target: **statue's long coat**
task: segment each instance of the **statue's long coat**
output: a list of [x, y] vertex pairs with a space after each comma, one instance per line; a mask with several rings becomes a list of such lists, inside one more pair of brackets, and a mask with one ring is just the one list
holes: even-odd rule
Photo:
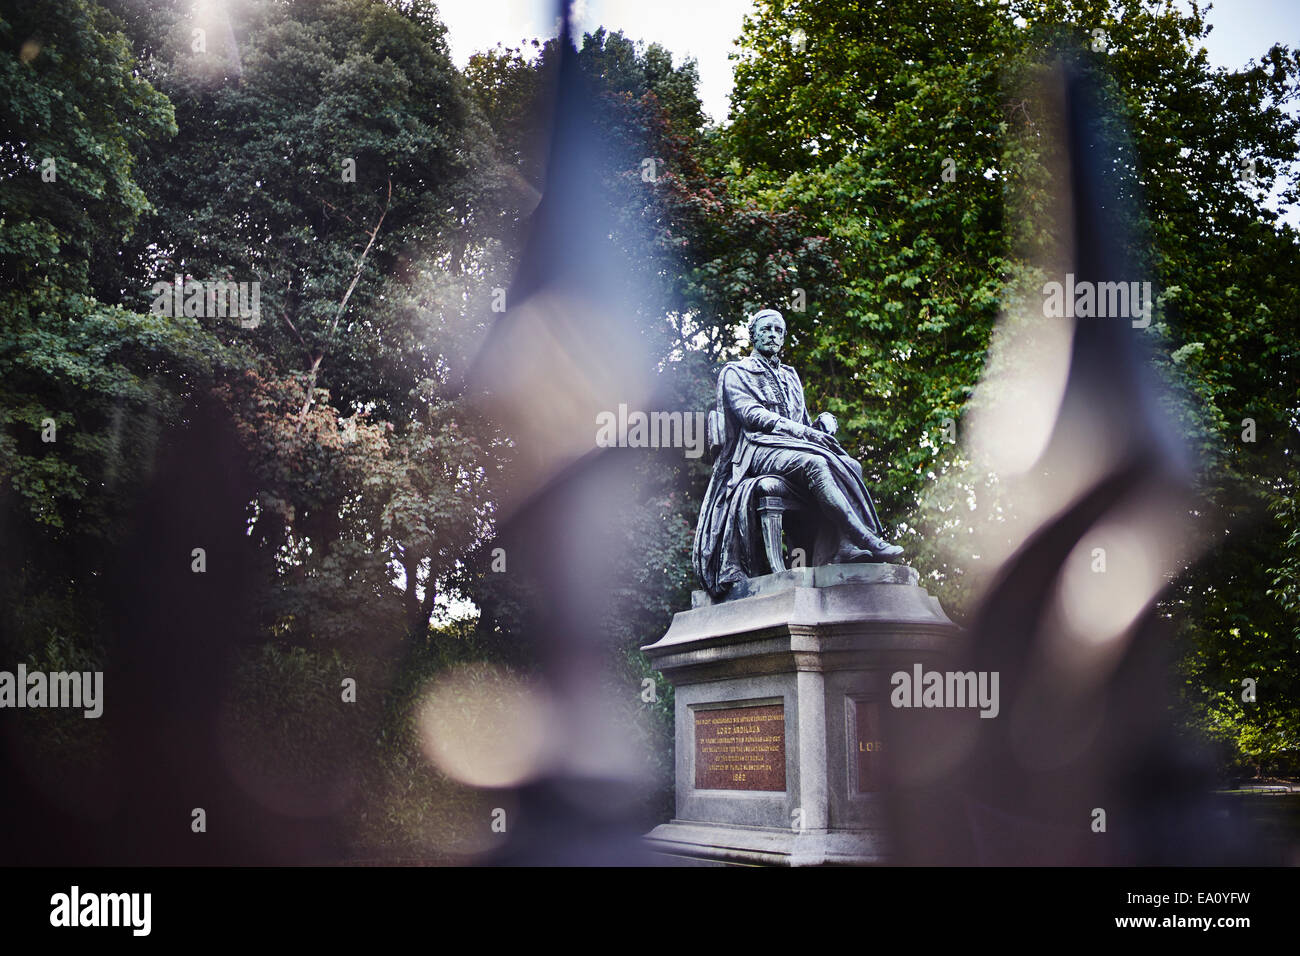
[[[754, 456], [760, 448], [775, 448], [797, 457], [818, 456], [826, 459], [837, 483], [848, 498], [865, 502], [863, 520], [877, 534], [882, 528], [862, 477], [860, 465], [840, 448], [838, 452], [789, 434], [793, 425], [811, 426], [800, 379], [794, 369], [784, 363], [775, 371], [755, 354], [724, 366], [718, 377], [716, 406], [723, 416], [725, 431], [699, 517], [693, 548], [693, 562], [697, 575], [711, 595], [721, 597], [734, 582], [768, 572], [753, 498], [757, 480], [763, 476], [754, 469]], [[810, 564], [827, 563], [842, 542], [837, 528], [819, 516], [813, 516], [816, 532]], [[806, 497], [806, 489], [791, 485], [793, 491]]]

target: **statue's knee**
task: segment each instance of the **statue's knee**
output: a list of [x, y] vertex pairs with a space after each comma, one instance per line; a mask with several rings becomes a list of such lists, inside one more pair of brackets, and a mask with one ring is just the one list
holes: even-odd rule
[[805, 474], [811, 483], [823, 483], [830, 480], [831, 477], [830, 468], [827, 462], [821, 458], [812, 458], [805, 465]]

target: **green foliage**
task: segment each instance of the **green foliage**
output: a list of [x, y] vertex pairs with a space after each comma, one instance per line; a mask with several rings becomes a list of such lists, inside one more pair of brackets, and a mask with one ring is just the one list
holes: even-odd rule
[[[149, 204], [133, 177], [136, 150], [148, 139], [175, 132], [170, 104], [135, 71], [129, 45], [105, 10], [82, 0], [63, 0], [5, 11], [0, 21], [0, 130], [5, 188], [0, 194], [0, 471], [1, 495], [15, 494], [20, 533], [33, 534], [30, 524], [64, 530], [74, 523], [101, 532], [113, 505], [85, 490], [113, 484], [129, 463], [131, 431], [140, 432], [139, 414], [147, 407], [162, 413], [159, 379], [204, 367], [207, 348], [185, 324], [153, 321], [101, 305], [88, 295], [91, 258], [99, 241], [120, 241]], [[54, 422], [53, 441], [41, 439], [48, 419]]]
[[[1007, 102], [1001, 79], [1014, 32], [997, 6], [958, 2], [869, 6], [849, 16], [834, 4], [766, 5], [746, 23], [724, 152], [738, 191], [778, 208], [800, 210], [831, 240], [843, 273], [843, 288], [831, 297], [835, 308], [791, 324], [792, 360], [801, 370], [811, 406], [835, 413], [847, 444], [863, 461], [887, 515], [907, 515], [936, 464], [936, 433], [943, 418], [958, 419], [979, 373], [998, 306], [1008, 252], [1002, 213], [1003, 184], [1014, 174], [1003, 166], [1004, 137], [1013, 107]], [[789, 42], [795, 28], [807, 37], [802, 51]]]
[[[844, 278], [844, 306], [804, 327], [792, 322], [792, 346], [813, 406], [830, 408], [880, 493], [883, 513], [902, 517], [903, 541], [931, 574], [947, 606], [961, 614], [979, 565], [966, 543], [975, 522], [1008, 520], [995, 480], [976, 473], [939, 431], [946, 418], [961, 428], [999, 310], [1035, 281], [1030, 264], [1061, 238], [1049, 218], [1054, 188], [1046, 112], [1032, 82], [1054, 50], [1071, 43], [1109, 103], [1107, 136], [1131, 139], [1131, 163], [1115, 171], [1120, 188], [1147, 219], [1133, 222], [1160, 301], [1150, 337], [1183, 402], [1174, 412], [1204, 460], [1204, 503], [1188, 520], [1211, 557], [1185, 575], [1166, 603], [1180, 623], [1180, 650], [1194, 719], [1236, 739], [1242, 753], [1273, 751], [1300, 737], [1292, 702], [1300, 696], [1295, 603], [1296, 535], [1297, 356], [1277, 322], [1297, 311], [1296, 234], [1263, 200], [1274, 187], [1286, 206], [1297, 202], [1297, 123], [1283, 108], [1296, 96], [1300, 56], [1276, 45], [1239, 72], [1212, 69], [1199, 42], [1208, 31], [1201, 9], [1113, 0], [1027, 0], [1005, 4], [952, 1], [855, 5], [766, 2], [744, 24], [730, 124], [719, 144], [737, 192], [768, 206], [801, 212], [834, 241]], [[1243, 711], [1230, 700], [1245, 675], [1268, 681], [1272, 703]], [[1256, 444], [1239, 440], [1246, 416], [1260, 423]], [[796, 28], [807, 37], [802, 50], [790, 42]]]
[[[375, 749], [367, 765], [361, 803], [352, 839], [377, 857], [418, 855], [422, 861], [452, 862], [491, 847], [490, 818], [501, 797], [453, 779], [432, 763], [421, 739], [420, 710], [440, 681], [454, 674], [454, 685], [441, 684], [442, 693], [453, 693], [460, 708], [506, 708], [515, 697], [523, 672], [495, 663], [493, 649], [482, 643], [473, 621], [459, 621], [431, 630], [426, 640], [412, 644], [394, 674], [394, 681], [385, 701], [386, 711]], [[489, 730], [469, 738], [481, 744]]]
[[[485, 797], [432, 767], [412, 722], [430, 682], [456, 668], [486, 688], [502, 666], [526, 675], [532, 660], [522, 610], [541, 596], [491, 566], [497, 494], [515, 467], [510, 437], [444, 391], [472, 359], [496, 289], [505, 288], [542, 183], [558, 41], [479, 53], [457, 72], [432, 2], [229, 0], [203, 15], [206, 48], [195, 49], [193, 10], [179, 0], [44, 0], [0, 6], [0, 426], [0, 644], [13, 659], [85, 670], [101, 662], [105, 571], [164, 444], [201, 396], [217, 396], [254, 467], [247, 531], [259, 557], [255, 632], [242, 636], [226, 741], [255, 791], [296, 793], [329, 809], [360, 788], [353, 841], [376, 851], [447, 856], [475, 849], [459, 838], [486, 819]], [[607, 158], [590, 173], [618, 223], [615, 235], [644, 336], [658, 354], [664, 406], [693, 412], [711, 407], [717, 367], [747, 346], [738, 330], [756, 307], [781, 307], [811, 408], [832, 410], [879, 497], [882, 511], [957, 617], [967, 608], [980, 574], [971, 532], [1015, 520], [994, 476], [979, 473], [941, 433], [949, 418], [961, 436], [998, 315], [1042, 284], [1040, 262], [1062, 238], [1044, 223], [1056, 192], [1049, 113], [1033, 85], [1050, 50], [1071, 41], [1109, 103], [1108, 134], [1131, 140], [1131, 162], [1116, 171], [1160, 300], [1150, 338], [1179, 395], [1174, 414], [1205, 462], [1202, 505], [1192, 517], [1204, 558], [1169, 591], [1189, 728], [1228, 743], [1238, 764], [1265, 771], [1295, 749], [1300, 731], [1300, 500], [1296, 471], [1300, 368], [1284, 323], [1298, 309], [1297, 236], [1264, 197], [1295, 207], [1298, 54], [1277, 45], [1240, 71], [1212, 70], [1199, 44], [1207, 29], [1200, 9], [1123, 0], [913, 0], [858, 4], [761, 2], [741, 33], [730, 122], [715, 129], [703, 118], [696, 65], [602, 28], [581, 38], [576, 61], [597, 94], [594, 121]], [[665, 449], [641, 461], [606, 614], [618, 719], [664, 786], [647, 797], [650, 817], [665, 817], [672, 803], [672, 692], [638, 649], [660, 637], [695, 585], [688, 557], [708, 464]], [[260, 282], [260, 326], [154, 313], [153, 284], [178, 276]], [[58, 718], [31, 737], [85, 764], [84, 731]], [[439, 598], [469, 597], [479, 614], [433, 624]], [[344, 676], [370, 689], [352, 706], [338, 699]], [[1257, 700], [1240, 700], [1246, 677], [1257, 680]], [[1242, 441], [1245, 418], [1256, 422], [1257, 441]]]
[[[207, 48], [195, 50], [190, 6], [109, 0], [120, 20], [90, 2], [43, 1], [0, 19], [6, 188], [0, 198], [0, 472], [5, 548], [1, 623], [4, 645], [29, 659], [54, 640], [95, 648], [105, 567], [153, 473], [155, 452], [205, 392], [221, 398], [255, 467], [259, 491], [249, 506], [249, 532], [261, 556], [259, 588], [244, 597], [259, 613], [260, 633], [231, 635], [263, 650], [240, 663], [234, 740], [256, 780], [279, 769], [308, 789], [328, 777], [330, 740], [349, 753], [356, 741], [320, 715], [336, 705], [338, 668], [379, 668], [371, 687], [383, 687], [396, 645], [425, 635], [443, 577], [489, 527], [492, 479], [501, 466], [492, 428], [436, 394], [467, 357], [492, 286], [505, 283], [501, 232], [514, 215], [476, 107], [448, 57], [442, 27], [431, 4], [232, 2], [204, 15]], [[261, 283], [259, 327], [153, 312], [154, 284], [177, 276]], [[53, 181], [41, 180], [44, 156], [56, 158]], [[378, 722], [359, 721], [359, 733], [377, 732]]]
[[0, 13], [0, 158], [6, 187], [0, 191], [0, 523], [7, 543], [0, 560], [4, 599], [0, 616], [0, 639], [11, 652], [24, 656], [52, 641], [70, 641], [88, 652], [98, 642], [96, 612], [108, 548], [120, 535], [150, 470], [158, 436], [178, 420], [186, 396], [233, 358], [192, 319], [139, 314], [92, 295], [93, 262], [102, 249], [118, 247], [150, 205], [137, 181], [139, 151], [176, 131], [171, 104], [141, 75], [119, 23], [99, 6], [83, 0], [52, 0], [38, 4], [6, 5]]
[[85, 292], [91, 250], [102, 237], [120, 241], [149, 205], [136, 179], [136, 153], [146, 142], [176, 132], [170, 105], [136, 70], [131, 48], [113, 17], [91, 0], [51, 0], [37, 4], [6, 4], [0, 11], [0, 90], [0, 123], [5, 145], [1, 159], [6, 187], [0, 198], [0, 273], [4, 290], [3, 319], [7, 324], [30, 314], [23, 307], [27, 295], [37, 293], [43, 305], [55, 304], [58, 289]]
[[228, 29], [208, 28], [206, 50], [194, 51], [188, 11], [122, 6], [149, 58], [147, 75], [173, 100], [179, 132], [175, 146], [150, 152], [141, 178], [156, 208], [141, 224], [139, 239], [96, 276], [101, 288], [143, 306], [153, 283], [178, 275], [260, 282], [262, 323], [251, 331], [228, 323], [211, 331], [250, 357], [246, 367], [222, 380], [218, 389], [257, 468], [262, 489], [249, 528], [278, 570], [264, 604], [269, 632], [313, 645], [346, 646], [399, 631], [417, 637], [427, 628], [442, 577], [483, 532], [489, 509], [486, 485], [497, 467], [485, 449], [493, 440], [460, 410], [432, 398], [459, 361], [502, 265], [494, 232], [507, 217], [495, 162], [485, 147], [486, 128], [447, 54], [443, 28], [429, 3], [392, 7], [363, 0], [299, 4], [232, 3], [226, 7]]
[[302, 648], [265, 644], [246, 651], [234, 669], [232, 698], [226, 719], [224, 744], [236, 755], [241, 774], [269, 789], [276, 787], [320, 794], [355, 771], [353, 765], [368, 743], [369, 732], [373, 732], [373, 696], [362, 681], [356, 704], [342, 700], [343, 679], [358, 677], [356, 663], [348, 664], [337, 651], [321, 654]]

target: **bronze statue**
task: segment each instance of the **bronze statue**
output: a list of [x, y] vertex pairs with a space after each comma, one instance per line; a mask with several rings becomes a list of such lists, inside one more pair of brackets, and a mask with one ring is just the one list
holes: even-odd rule
[[786, 329], [783, 317], [774, 309], [755, 312], [748, 325], [753, 354], [724, 366], [718, 377], [716, 409], [710, 413], [710, 443], [716, 450], [712, 477], [702, 506], [693, 546], [693, 564], [702, 584], [714, 598], [746, 594], [748, 578], [785, 569], [781, 536], [801, 547], [810, 565], [895, 560], [903, 551], [878, 537], [883, 530], [858, 462], [849, 456], [834, 436], [838, 424], [828, 412], [810, 421], [801, 382], [795, 370], [779, 361]]

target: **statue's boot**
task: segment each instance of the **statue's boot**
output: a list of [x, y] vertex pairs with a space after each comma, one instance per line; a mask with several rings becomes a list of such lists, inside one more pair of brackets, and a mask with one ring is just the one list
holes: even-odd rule
[[871, 532], [866, 533], [866, 543], [876, 559], [883, 559], [887, 561], [895, 560], [903, 554], [903, 549], [899, 546], [889, 544]]
[[846, 545], [841, 547], [832, 560], [832, 564], [859, 563], [870, 563], [878, 560], [875, 552]]
[[835, 556], [832, 563], [867, 563], [892, 560], [903, 554], [902, 547], [889, 544], [873, 534], [867, 532], [867, 539], [868, 549], [857, 548], [847, 544], [842, 546]]

